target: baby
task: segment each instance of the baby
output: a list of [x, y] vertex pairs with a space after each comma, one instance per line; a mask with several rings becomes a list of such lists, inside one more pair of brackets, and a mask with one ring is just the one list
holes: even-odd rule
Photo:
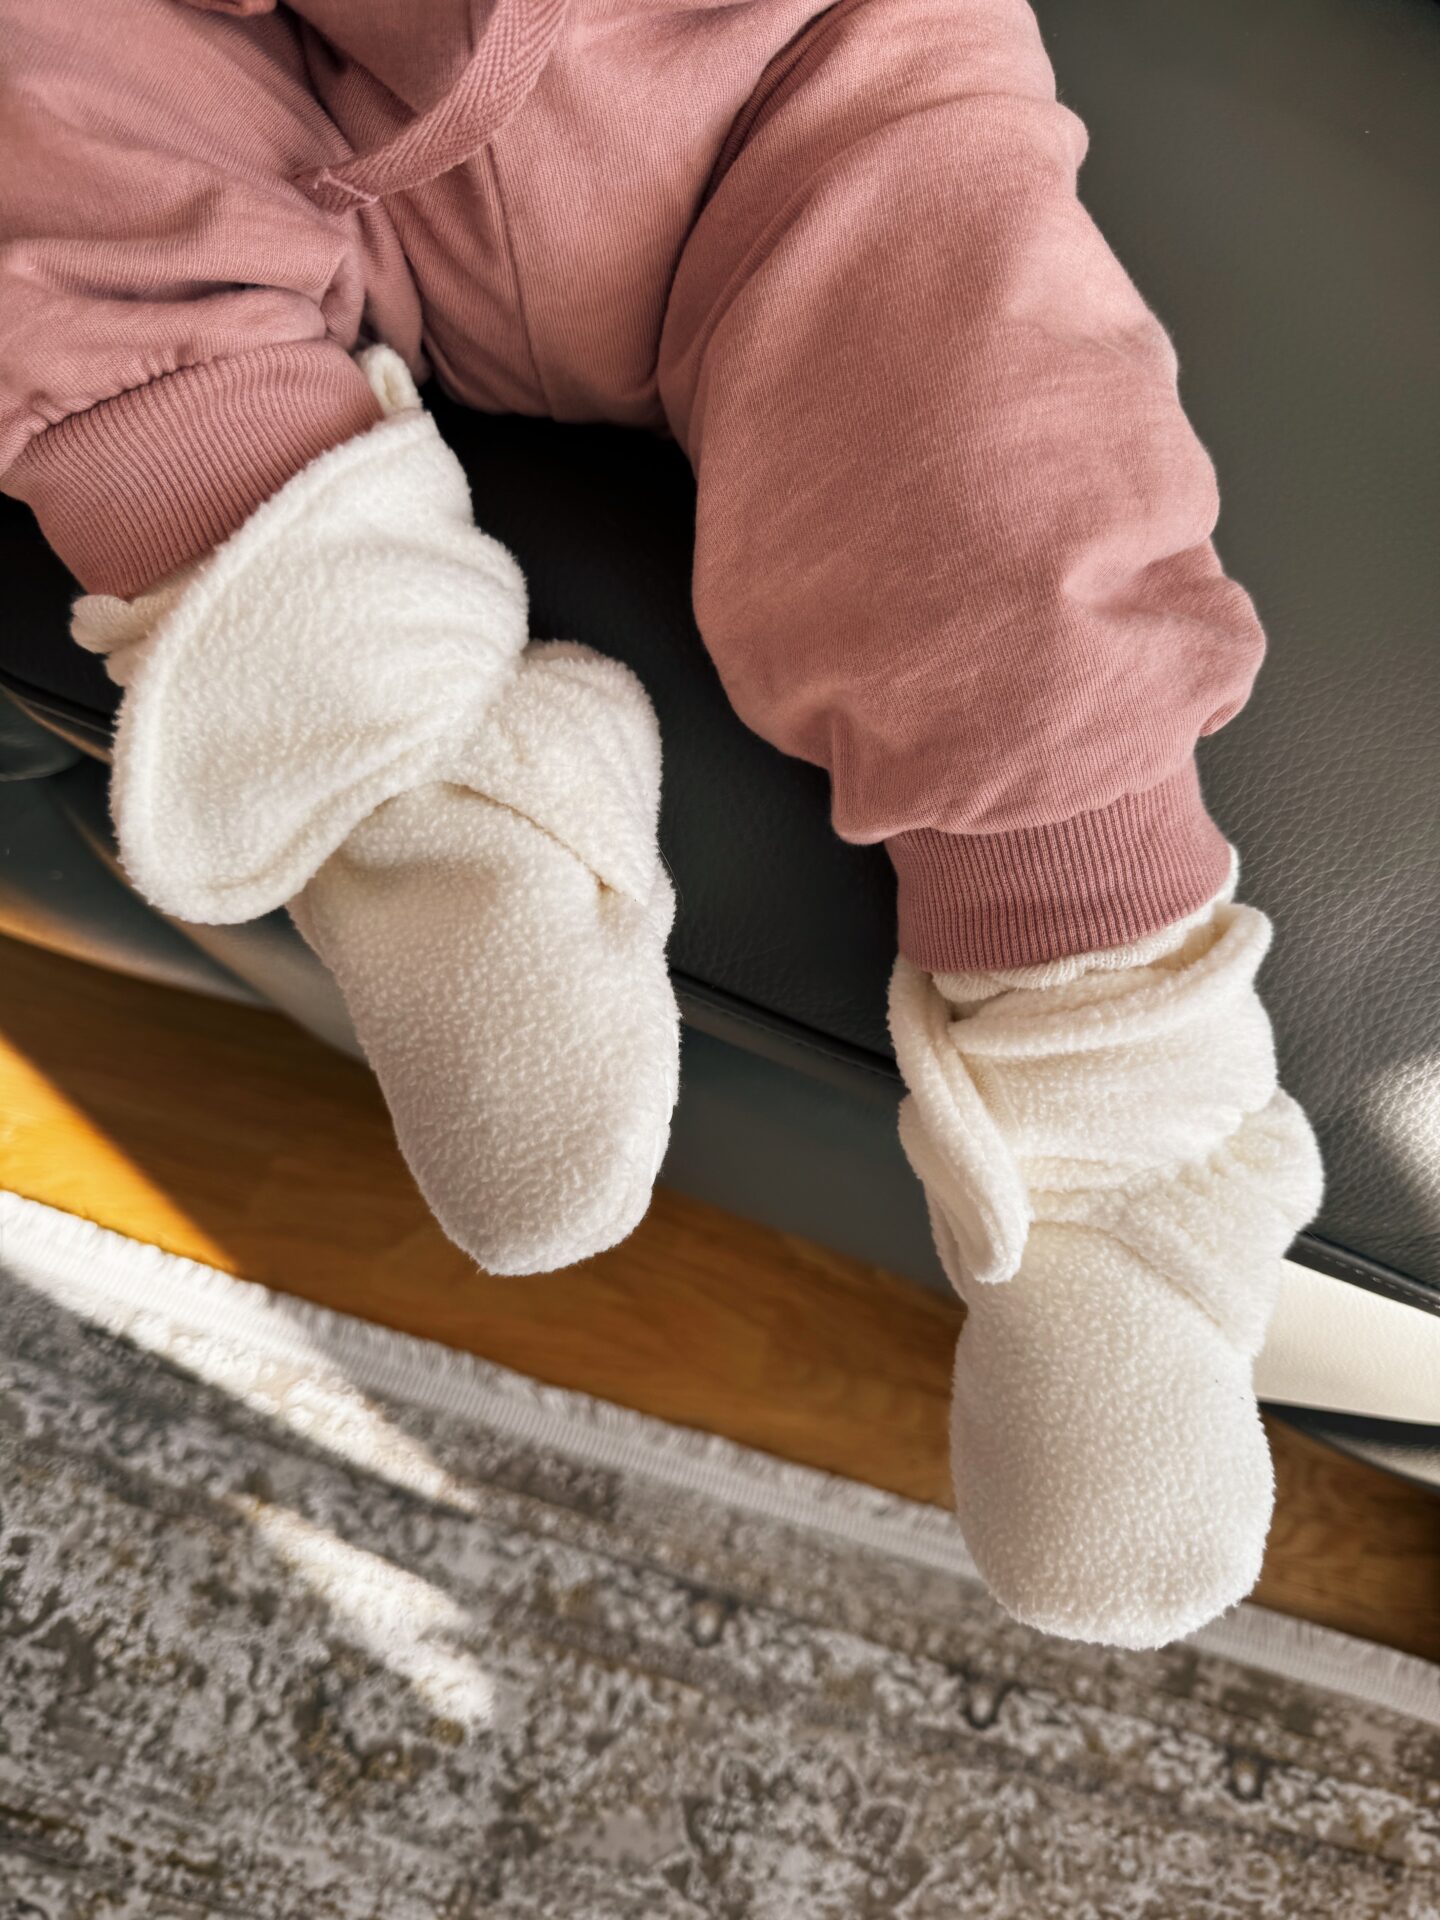
[[73, 628], [123, 686], [111, 798], [126, 869], [157, 907], [192, 922], [238, 921], [284, 905], [340, 984], [416, 1177], [447, 1233], [496, 1273], [535, 1273], [611, 1246], [641, 1218], [664, 1150], [678, 1082], [678, 1020], [663, 956], [674, 903], [656, 841], [660, 756], [653, 711], [630, 672], [574, 643], [532, 641], [516, 562], [473, 524], [464, 477], [415, 391], [426, 370], [471, 406], [671, 432], [697, 473], [694, 611], [736, 711], [769, 742], [828, 769], [837, 831], [887, 848], [899, 878], [892, 1030], [908, 1093], [900, 1124], [949, 1276], [968, 1302], [954, 1401], [956, 1504], [973, 1555], [1005, 1607], [1046, 1630], [1140, 1647], [1183, 1635], [1245, 1594], [1259, 1571], [1273, 1482], [1250, 1379], [1289, 1240], [1319, 1204], [1319, 1163], [1305, 1118], [1277, 1087], [1270, 1029], [1253, 987], [1269, 923], [1234, 900], [1235, 858], [1201, 802], [1193, 746], [1242, 707], [1263, 647], [1252, 605], [1216, 560], [1214, 475], [1178, 405], [1173, 350], [1075, 197], [1084, 130], [1060, 104], [1032, 15], [1013, 0], [351, 0], [110, 0], [100, 9], [0, 0], [0, 470], [85, 589]]

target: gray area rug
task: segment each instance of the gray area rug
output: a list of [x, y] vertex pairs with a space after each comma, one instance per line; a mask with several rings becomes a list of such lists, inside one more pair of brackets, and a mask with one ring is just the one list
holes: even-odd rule
[[1440, 1913], [1440, 1684], [1429, 1666], [1249, 1609], [1162, 1655], [1125, 1655], [1048, 1640], [1011, 1624], [984, 1598], [946, 1516], [524, 1380], [435, 1347], [300, 1306], [19, 1200], [0, 1195], [0, 1915], [5, 1920], [473, 1920], [1091, 1920], [1435, 1919]]

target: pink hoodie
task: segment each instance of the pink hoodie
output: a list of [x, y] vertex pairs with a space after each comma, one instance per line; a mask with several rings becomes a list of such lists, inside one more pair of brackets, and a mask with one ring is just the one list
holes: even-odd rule
[[0, 474], [88, 589], [131, 594], [213, 546], [315, 454], [371, 425], [376, 407], [349, 354], [360, 340], [383, 338], [473, 406], [673, 431], [698, 473], [695, 612], [738, 713], [764, 737], [830, 770], [837, 830], [851, 840], [886, 842], [899, 874], [902, 950], [932, 970], [1020, 965], [1141, 937], [1196, 907], [1223, 883], [1229, 855], [1199, 796], [1192, 747], [1243, 705], [1263, 644], [1251, 605], [1214, 556], [1214, 476], [1178, 405], [1172, 349], [1074, 196], [1084, 130], [1059, 104], [1033, 19], [1022, 0], [844, 0], [822, 13], [795, 0], [298, 0], [110, 0], [84, 9], [0, 0]]

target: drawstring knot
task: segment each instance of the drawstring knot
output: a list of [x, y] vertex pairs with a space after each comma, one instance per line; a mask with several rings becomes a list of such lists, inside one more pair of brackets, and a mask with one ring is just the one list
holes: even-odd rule
[[469, 159], [491, 142], [527, 100], [551, 56], [568, 8], [568, 0], [475, 0], [475, 13], [488, 6], [488, 15], [465, 69], [447, 93], [390, 140], [339, 165], [322, 167], [295, 177], [294, 184], [325, 211], [342, 212], [372, 205], [387, 195], [403, 192], [438, 176]]

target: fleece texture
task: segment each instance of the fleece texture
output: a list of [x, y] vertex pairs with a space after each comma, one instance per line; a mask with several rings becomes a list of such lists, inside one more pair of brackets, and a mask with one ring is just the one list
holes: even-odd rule
[[343, 0], [106, 0], [76, 33], [67, 7], [0, 0], [0, 241], [0, 486], [31, 503], [48, 537], [86, 588], [132, 598], [208, 552], [317, 455], [374, 425], [376, 402], [350, 356], [364, 330], [477, 408], [671, 433], [697, 477], [693, 596], [698, 626], [738, 715], [776, 747], [825, 768], [842, 837], [886, 846], [897, 870], [900, 951], [931, 971], [1033, 964], [1146, 936], [1200, 906], [1222, 883], [1228, 851], [1203, 802], [1192, 748], [1243, 705], [1263, 649], [1254, 607], [1215, 555], [1215, 474], [1180, 405], [1172, 345], [1087, 215], [1076, 187], [1087, 136], [1057, 87], [1025, 0], [646, 0]]
[[909, 1092], [901, 1111], [901, 1141], [927, 1192], [938, 1252], [968, 1311], [956, 1358], [952, 1422], [956, 1507], [973, 1556], [997, 1597], [1018, 1619], [1055, 1633], [1132, 1647], [1161, 1645], [1193, 1630], [1244, 1596], [1257, 1578], [1273, 1500], [1272, 1474], [1251, 1375], [1278, 1293], [1283, 1252], [1320, 1203], [1321, 1163], [1305, 1115], [1278, 1086], [1271, 1028], [1253, 984], [1271, 934], [1266, 916], [1224, 897], [1126, 966], [1119, 954], [1066, 964], [1048, 985], [927, 976], [901, 959], [892, 982], [890, 1023]]
[[286, 903], [357, 823], [385, 799], [437, 776], [474, 737], [527, 641], [526, 589], [519, 566], [499, 543], [475, 529], [464, 471], [421, 406], [402, 361], [380, 348], [364, 361], [387, 416], [375, 428], [312, 462], [200, 566], [133, 602], [91, 595], [76, 605], [71, 630], [81, 645], [106, 654], [110, 673], [125, 689], [116, 731], [111, 804], [127, 872], [160, 909], [198, 923], [236, 923]]
[[630, 671], [573, 643], [527, 644], [524, 583], [512, 557], [474, 528], [463, 474], [424, 413], [401, 361], [379, 348], [364, 363], [385, 418], [366, 435], [322, 456], [264, 506], [210, 559], [135, 603], [90, 596], [76, 607], [76, 637], [102, 653], [125, 690], [116, 737], [112, 804], [122, 857], [134, 882], [162, 910], [195, 922], [242, 920], [287, 903], [300, 931], [334, 974], [388, 1101], [404, 1156], [445, 1231], [492, 1272], [523, 1273], [571, 1263], [620, 1240], [643, 1215], [665, 1146], [678, 1086], [678, 1015], [664, 960], [674, 896], [655, 841], [661, 776], [658, 728], [645, 693]]

